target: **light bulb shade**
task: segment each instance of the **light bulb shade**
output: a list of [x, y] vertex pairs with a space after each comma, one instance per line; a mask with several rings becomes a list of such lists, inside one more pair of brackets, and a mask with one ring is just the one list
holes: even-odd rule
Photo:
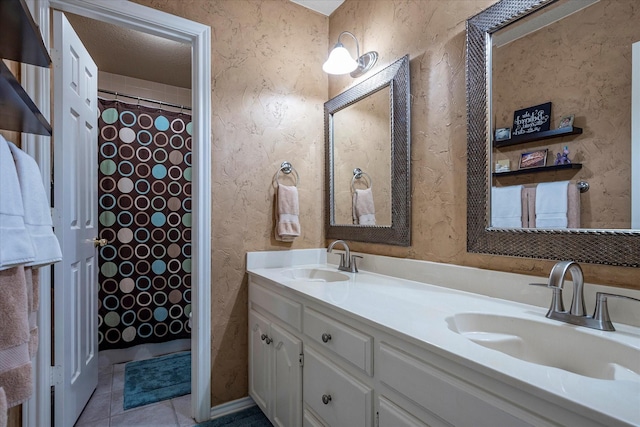
[[340, 43], [338, 43], [331, 52], [327, 60], [323, 65], [323, 71], [329, 74], [348, 74], [355, 70], [358, 66], [358, 62], [352, 58], [346, 48]]

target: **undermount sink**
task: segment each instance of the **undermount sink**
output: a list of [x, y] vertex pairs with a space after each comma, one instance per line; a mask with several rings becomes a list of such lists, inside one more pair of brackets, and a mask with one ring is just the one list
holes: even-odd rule
[[314, 268], [293, 268], [281, 272], [282, 275], [289, 279], [302, 280], [309, 282], [334, 282], [347, 281], [349, 280], [349, 276], [338, 272]]
[[451, 329], [473, 342], [487, 348], [495, 350], [524, 361], [561, 369], [577, 374], [598, 379], [608, 380], [640, 382], [640, 349], [611, 340], [603, 336], [582, 332], [579, 327], [561, 323], [555, 324], [514, 317], [482, 313], [459, 313], [447, 319]]

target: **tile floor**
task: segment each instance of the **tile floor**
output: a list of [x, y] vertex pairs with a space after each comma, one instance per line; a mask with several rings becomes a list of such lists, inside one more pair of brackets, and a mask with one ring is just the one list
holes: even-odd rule
[[124, 372], [126, 362], [100, 368], [99, 380], [97, 388], [74, 426], [82, 427], [190, 427], [196, 424], [190, 415], [190, 395], [182, 396], [169, 400], [143, 406], [124, 411], [123, 406]]

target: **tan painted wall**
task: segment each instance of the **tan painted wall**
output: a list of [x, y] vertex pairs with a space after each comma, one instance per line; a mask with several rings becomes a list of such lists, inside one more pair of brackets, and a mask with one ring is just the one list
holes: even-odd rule
[[[496, 270], [547, 275], [553, 262], [466, 253], [466, 122], [464, 54], [465, 46], [465, 20], [490, 5], [494, 0], [346, 1], [329, 19], [284, 0], [135, 0], [142, 4], [212, 26], [213, 125], [212, 182], [213, 207], [212, 264], [212, 405], [247, 396], [247, 283], [245, 271], [245, 252], [257, 250], [317, 247], [325, 244], [322, 233], [323, 169], [323, 102], [359, 80], [332, 76], [327, 94], [327, 77], [320, 71], [330, 44], [334, 44], [340, 31], [350, 30], [359, 38], [362, 51], [377, 50], [381, 55], [376, 71], [409, 53], [411, 58], [412, 90], [412, 246], [407, 248], [358, 243], [351, 244], [354, 251], [474, 266]], [[303, 236], [291, 245], [276, 243], [272, 236], [272, 179], [282, 160], [290, 160], [301, 175], [300, 194]], [[636, 269], [584, 265], [586, 280], [638, 288]]]
[[565, 145], [569, 147], [570, 157], [574, 163], [582, 163], [582, 169], [555, 175], [538, 174], [534, 176], [502, 177], [498, 180], [500, 185], [526, 184], [556, 179], [585, 180], [591, 184], [590, 191], [581, 195], [581, 226], [587, 228], [631, 228], [631, 44], [640, 40], [640, 25], [634, 25], [640, 18], [640, 10], [633, 1], [603, 0], [538, 31], [495, 50], [493, 57], [494, 73], [493, 86], [496, 127], [511, 127], [514, 111], [546, 102], [552, 101], [551, 128], [557, 129], [561, 116], [575, 114], [574, 125], [585, 129], [582, 135], [534, 142], [503, 148], [495, 152], [497, 159], [509, 159], [512, 170], [517, 168], [521, 153], [549, 148], [547, 165], [552, 165], [556, 157]]

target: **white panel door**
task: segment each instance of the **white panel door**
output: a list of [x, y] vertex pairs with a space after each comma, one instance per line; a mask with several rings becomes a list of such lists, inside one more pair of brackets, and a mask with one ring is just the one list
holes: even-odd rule
[[63, 258], [61, 263], [55, 265], [53, 301], [54, 318], [53, 345], [55, 367], [52, 383], [55, 387], [54, 420], [56, 427], [72, 427], [98, 384], [97, 312], [98, 268], [97, 252], [92, 241], [98, 236], [97, 217], [97, 68], [62, 12], [53, 11], [54, 41], [53, 59], [54, 65], [54, 201], [55, 232], [62, 246]]

